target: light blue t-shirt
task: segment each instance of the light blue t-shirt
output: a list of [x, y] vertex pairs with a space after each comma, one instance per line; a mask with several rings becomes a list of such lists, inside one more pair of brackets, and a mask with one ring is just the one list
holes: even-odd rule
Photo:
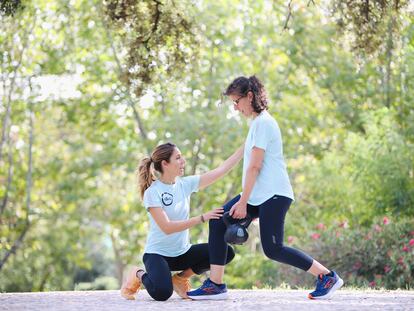
[[[158, 180], [154, 181], [149, 188], [145, 191], [143, 200], [144, 205], [147, 210], [152, 207], [161, 207], [165, 212], [171, 221], [186, 220], [189, 218], [190, 201], [190, 196], [193, 192], [197, 192], [199, 187], [200, 177], [199, 175], [177, 178], [173, 185], [163, 183]], [[173, 257], [179, 256], [188, 251], [191, 246], [189, 239], [189, 229], [166, 235], [157, 224], [149, 212], [150, 227], [145, 248], [145, 253], [152, 253], [159, 254], [164, 256]]]
[[251, 123], [245, 143], [243, 167], [243, 176], [242, 183], [244, 188], [247, 169], [249, 165], [251, 156], [252, 148], [255, 147], [265, 150], [262, 167], [254, 185], [253, 189], [247, 203], [258, 206], [275, 195], [285, 196], [294, 200], [293, 190], [290, 182], [283, 154], [283, 147], [281, 133], [278, 125], [275, 119], [264, 109]]

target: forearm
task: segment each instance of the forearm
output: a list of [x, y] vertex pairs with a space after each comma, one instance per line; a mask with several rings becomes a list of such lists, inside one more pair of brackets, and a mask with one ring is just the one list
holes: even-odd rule
[[220, 165], [220, 166], [216, 169], [220, 171], [221, 175], [220, 177], [226, 174], [240, 161], [243, 156], [244, 149], [244, 145], [240, 146], [235, 152]]
[[244, 151], [244, 143], [242, 146], [237, 149], [234, 153], [234, 154], [224, 161], [223, 166], [225, 166], [228, 172], [228, 170], [230, 170], [242, 159]]
[[213, 183], [228, 173], [240, 160], [243, 156], [244, 149], [244, 145], [243, 145], [239, 148], [227, 159], [218, 167], [206, 173], [201, 176], [200, 185], [199, 189], [203, 189], [209, 185]]
[[199, 216], [195, 216], [186, 220], [172, 221], [168, 221], [170, 222], [166, 223], [163, 230], [165, 234], [170, 234], [183, 231], [201, 223], [202, 223], [202, 218], [200, 214]]
[[256, 167], [250, 166], [247, 170], [246, 174], [245, 183], [244, 183], [242, 195], [239, 202], [246, 203], [246, 205], [249, 198], [255, 184], [257, 177], [260, 173], [260, 169]]

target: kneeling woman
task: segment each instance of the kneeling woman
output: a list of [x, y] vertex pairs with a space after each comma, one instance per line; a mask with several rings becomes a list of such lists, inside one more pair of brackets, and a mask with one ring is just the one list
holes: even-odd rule
[[[138, 168], [139, 190], [149, 217], [150, 227], [143, 257], [145, 270], [135, 266], [127, 277], [121, 289], [121, 295], [127, 299], [133, 299], [143, 282], [149, 294], [155, 300], [164, 301], [171, 297], [173, 290], [182, 298], [188, 298], [186, 292], [190, 290], [189, 278], [195, 274], [200, 274], [210, 269], [208, 243], [191, 245], [189, 241], [189, 228], [212, 219], [219, 219], [223, 212], [223, 208], [217, 208], [203, 214], [189, 218], [190, 206], [190, 194], [204, 188], [218, 180], [233, 168], [243, 156], [244, 147], [240, 147], [236, 152], [215, 169], [201, 175], [182, 177], [184, 173], [185, 161], [179, 150], [174, 144], [166, 143], [155, 148], [150, 157], [142, 160]], [[234, 251], [229, 245], [225, 262], [229, 263], [234, 258]], [[154, 174], [154, 169], [160, 174], [157, 180]], [[171, 276], [171, 271], [181, 271], [175, 275]]]

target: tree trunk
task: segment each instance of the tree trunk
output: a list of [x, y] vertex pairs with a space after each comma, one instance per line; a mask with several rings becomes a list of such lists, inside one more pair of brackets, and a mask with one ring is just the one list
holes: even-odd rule
[[32, 178], [32, 148], [34, 139], [33, 128], [34, 128], [33, 123], [34, 116], [33, 113], [33, 104], [31, 101], [29, 104], [29, 138], [28, 161], [28, 170], [26, 180], [26, 214], [25, 225], [23, 230], [20, 234], [18, 239], [14, 242], [11, 248], [0, 261], [0, 272], [3, 267], [12, 254], [14, 254], [23, 243], [23, 241], [29, 229], [30, 225], [30, 221], [29, 217], [31, 200]]
[[386, 64], [384, 82], [385, 102], [384, 104], [388, 109], [391, 105], [391, 87], [392, 89], [391, 82], [392, 77], [391, 73], [392, 53], [394, 45], [393, 40], [393, 31], [395, 20], [395, 18], [391, 11], [390, 16], [391, 14], [388, 24], [387, 40], [386, 49]]
[[[0, 219], [1, 221], [1, 217], [5, 210], [8, 202], [8, 196], [13, 178], [13, 158], [12, 149], [10, 143], [10, 141], [9, 143], [9, 150], [10, 148], [8, 155], [8, 163], [9, 167], [8, 168], [8, 172], [6, 188], [5, 192], [0, 208]], [[9, 137], [7, 140], [8, 140], [9, 142]]]
[[[136, 122], [139, 129], [140, 134], [145, 143], [146, 142], [148, 141], [148, 136], [141, 118], [138, 111], [135, 106], [135, 104], [132, 100], [129, 93], [125, 93], [128, 105], [130, 106], [133, 112], [134, 117], [135, 121]], [[106, 32], [111, 48], [118, 70], [118, 76], [121, 77], [123, 72], [121, 64], [114, 44], [112, 36], [110, 32], [110, 27], [105, 22], [105, 18], [102, 13], [101, 7], [99, 7], [101, 14], [104, 28]], [[150, 153], [150, 151], [147, 146], [147, 152]], [[128, 87], [126, 92], [128, 92]]]
[[12, 93], [13, 95], [16, 82], [17, 73], [22, 63], [23, 57], [25, 51], [28, 47], [29, 42], [29, 38], [33, 31], [34, 27], [36, 23], [36, 14], [33, 17], [33, 22], [32, 26], [27, 29], [24, 35], [25, 39], [23, 46], [16, 64], [13, 69], [13, 76], [11, 80], [10, 85], [9, 91], [7, 96], [6, 111], [3, 119], [2, 126], [0, 144], [0, 163], [2, 158], [3, 147], [7, 134], [11, 111]]
[[116, 273], [116, 275], [118, 282], [120, 288], [122, 285], [123, 274], [125, 266], [124, 262], [123, 264], [121, 253], [116, 243], [116, 239], [113, 234], [113, 232], [110, 233], [111, 242], [115, 257]]

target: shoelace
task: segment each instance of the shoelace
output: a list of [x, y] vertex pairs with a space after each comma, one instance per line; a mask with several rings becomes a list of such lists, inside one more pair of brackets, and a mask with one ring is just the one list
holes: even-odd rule
[[199, 288], [202, 289], [210, 287], [210, 284], [208, 283], [212, 283], [208, 280], [210, 279], [208, 279], [204, 281], [202, 286]]
[[321, 274], [322, 275], [319, 275], [317, 280], [316, 281], [316, 290], [318, 291], [324, 288], [325, 285], [328, 279], [327, 277]]
[[190, 281], [187, 279], [186, 278], [183, 282], [185, 286], [187, 289], [191, 288]]

